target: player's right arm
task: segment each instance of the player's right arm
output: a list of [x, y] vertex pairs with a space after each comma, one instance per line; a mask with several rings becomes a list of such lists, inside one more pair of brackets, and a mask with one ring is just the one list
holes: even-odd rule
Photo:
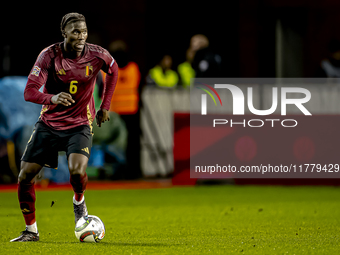
[[61, 104], [66, 106], [71, 105], [74, 101], [69, 93], [62, 92], [56, 95], [45, 93], [40, 92], [39, 89], [46, 83], [48, 76], [48, 70], [51, 66], [51, 58], [49, 54], [49, 48], [45, 48], [39, 55], [28, 77], [28, 80], [25, 88], [24, 95], [25, 100], [31, 102], [39, 104], [49, 105], [54, 104]]

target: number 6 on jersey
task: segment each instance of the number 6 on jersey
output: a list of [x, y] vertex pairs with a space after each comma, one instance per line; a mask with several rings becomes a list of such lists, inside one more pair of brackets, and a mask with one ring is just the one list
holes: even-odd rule
[[69, 91], [71, 94], [75, 94], [77, 91], [77, 85], [75, 85], [79, 82], [75, 80], [73, 80], [72, 82], [71, 80]]

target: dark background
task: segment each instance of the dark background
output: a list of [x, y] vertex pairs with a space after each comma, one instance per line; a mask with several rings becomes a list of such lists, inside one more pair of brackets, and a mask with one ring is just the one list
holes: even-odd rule
[[[211, 45], [215, 51], [221, 55], [223, 60], [225, 77], [275, 77], [276, 50], [276, 21], [280, 19], [283, 28], [293, 32], [295, 36], [288, 40], [288, 47], [298, 50], [292, 52], [287, 59], [288, 63], [299, 63], [299, 72], [292, 74], [296, 76], [314, 77], [320, 62], [328, 54], [327, 46], [331, 38], [340, 38], [340, 17], [339, 12], [340, 2], [335, 0], [319, 1], [295, 0], [268, 0], [212, 1], [190, 2], [183, 0], [164, 1], [148, 0], [118, 0], [114, 1], [100, 1], [54, 2], [30, 1], [20, 3], [13, 1], [2, 7], [1, 22], [2, 27], [0, 45], [1, 54], [0, 77], [8, 75], [28, 75], [37, 56], [42, 49], [56, 42], [62, 41], [60, 30], [60, 23], [62, 16], [69, 12], [78, 12], [85, 15], [89, 31], [88, 42], [95, 43], [107, 48], [112, 40], [121, 39], [127, 42], [131, 59], [138, 63], [144, 77], [149, 69], [153, 67], [159, 60], [162, 54], [171, 54], [174, 60], [174, 67], [185, 59], [185, 52], [188, 47], [191, 36], [197, 33], [205, 34], [210, 40]], [[4, 68], [4, 56], [9, 56], [10, 63], [9, 68]]]

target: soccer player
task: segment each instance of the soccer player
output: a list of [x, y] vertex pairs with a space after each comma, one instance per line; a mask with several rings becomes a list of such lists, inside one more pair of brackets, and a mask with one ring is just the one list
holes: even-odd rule
[[[26, 228], [19, 237], [15, 238], [11, 242], [39, 241], [39, 236], [35, 216], [35, 199], [34, 178], [44, 166], [57, 168], [58, 151], [66, 151], [70, 176], [70, 182], [74, 190], [73, 202], [75, 221], [88, 214], [84, 198], [84, 193], [88, 180], [86, 169], [90, 153], [92, 138], [92, 122], [96, 116], [96, 124], [100, 127], [102, 123], [109, 120], [109, 112], [111, 99], [116, 85], [118, 74], [118, 65], [108, 51], [97, 45], [86, 43], [88, 33], [84, 15], [76, 13], [68, 13], [61, 20], [61, 30], [64, 42], [54, 44], [44, 49], [38, 57], [29, 75], [24, 94], [25, 100], [42, 105], [41, 114], [22, 157], [20, 173], [18, 179], [18, 196], [20, 205], [26, 224]], [[95, 115], [93, 93], [96, 77], [101, 68], [106, 74], [102, 105]], [[38, 91], [44, 85], [43, 92]]]

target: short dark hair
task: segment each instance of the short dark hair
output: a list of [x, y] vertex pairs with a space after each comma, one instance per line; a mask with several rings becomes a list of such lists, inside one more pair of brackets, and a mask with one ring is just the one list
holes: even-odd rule
[[69, 13], [63, 16], [60, 27], [62, 32], [64, 31], [64, 29], [68, 23], [79, 21], [84, 21], [85, 23], [85, 17], [81, 14], [74, 12], [70, 13]]

